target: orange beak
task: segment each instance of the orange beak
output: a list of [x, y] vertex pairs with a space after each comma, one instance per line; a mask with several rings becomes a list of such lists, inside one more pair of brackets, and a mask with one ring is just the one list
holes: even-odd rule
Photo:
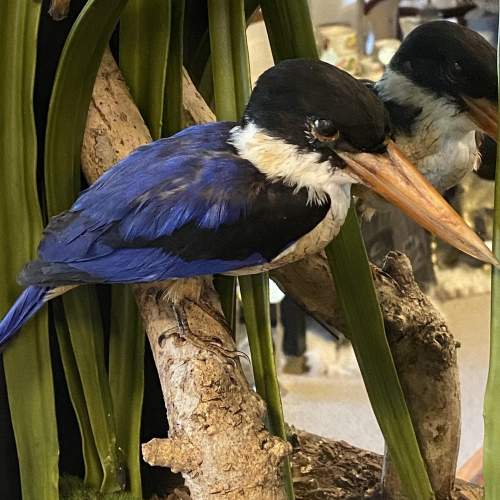
[[389, 141], [387, 145], [387, 152], [382, 154], [336, 152], [347, 164], [348, 170], [364, 184], [392, 204], [398, 207], [418, 224], [458, 249], [482, 261], [496, 266], [500, 265], [496, 258], [475, 232], [470, 228], [456, 211], [444, 200], [440, 194], [413, 165], [396, 146], [393, 142]]
[[467, 113], [474, 123], [493, 140], [497, 141], [498, 125], [498, 105], [485, 98], [473, 98], [462, 96], [463, 99], [467, 105], [468, 109]]

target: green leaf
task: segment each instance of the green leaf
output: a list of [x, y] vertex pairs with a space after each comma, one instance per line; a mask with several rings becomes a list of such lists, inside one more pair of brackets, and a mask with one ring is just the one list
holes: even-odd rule
[[[177, 97], [171, 99], [170, 90], [167, 98], [166, 78], [168, 73], [170, 80], [176, 77], [169, 61], [172, 56], [172, 67], [182, 61], [182, 41], [173, 37], [182, 37], [182, 3], [177, 0], [129, 0], [120, 21], [120, 66], [136, 103], [154, 139], [159, 139], [167, 130], [178, 126], [182, 119], [182, 81], [169, 83]], [[128, 287], [113, 287], [109, 369], [111, 387], [116, 413], [126, 412], [117, 423], [118, 440], [126, 455], [132, 491], [139, 495], [141, 490], [140, 465], [140, 431], [142, 400], [144, 388], [144, 348], [145, 336], [141, 327], [137, 309]], [[164, 113], [167, 106], [170, 114], [168, 120]], [[174, 22], [176, 30], [172, 31]], [[182, 66], [178, 69], [182, 74]]]
[[[49, 109], [45, 147], [45, 181], [48, 215], [56, 214], [70, 207], [80, 188], [80, 153], [93, 86], [102, 55], [123, 8], [127, 0], [92, 0], [87, 2], [74, 24], [66, 41], [58, 66]], [[97, 297], [92, 287], [82, 287], [63, 296], [64, 309], [74, 354], [74, 358], [63, 363], [66, 368], [72, 367], [71, 371], [66, 371], [66, 377], [75, 379], [67, 383], [70, 389], [81, 383], [93, 436], [86, 434], [81, 439], [89, 441], [93, 438], [99, 457], [103, 475], [100, 490], [104, 493], [122, 490], [125, 484], [125, 473], [117, 444], [111, 396], [105, 365], [102, 325]], [[86, 415], [78, 412], [84, 405], [81, 400], [74, 404], [81, 429], [89, 431], [85, 424]], [[74, 401], [82, 395], [78, 391], [70, 394]], [[98, 465], [86, 463], [86, 467], [94, 471]], [[93, 454], [86, 454], [86, 460], [94, 459]], [[85, 445], [88, 450], [93, 449], [90, 442]], [[74, 372], [75, 362], [79, 373]]]
[[[500, 382], [500, 272], [499, 268], [493, 268], [491, 279], [491, 313], [490, 336], [490, 352], [488, 377], [484, 405], [484, 424], [483, 469], [485, 484], [485, 500], [494, 500], [500, 497]], [[500, 148], [497, 148], [494, 202], [493, 249], [498, 259], [500, 253]], [[497, 75], [499, 74], [500, 60], [497, 49]], [[497, 86], [500, 88], [500, 78]]]
[[[41, 3], [33, 1], [2, 2], [0, 9], [0, 58], [6, 76], [0, 79], [0, 222], [1, 234], [8, 237], [0, 247], [0, 316], [7, 312], [21, 290], [16, 283], [16, 275], [24, 264], [36, 256], [36, 248], [42, 232], [42, 218], [36, 188], [36, 157], [37, 145], [33, 109], [33, 94], [38, 27]], [[24, 327], [20, 335], [7, 348], [3, 356], [10, 410], [18, 454], [23, 498], [27, 500], [53, 500], [58, 498], [58, 460], [59, 452], [46, 310], [42, 310]]]
[[160, 138], [162, 133], [162, 120], [164, 105], [166, 72], [170, 41], [172, 6], [172, 1], [164, 0], [129, 0], [120, 21], [120, 67], [129, 86], [133, 97], [149, 129], [154, 140]]
[[[326, 249], [330, 266], [348, 324], [351, 340], [363, 377], [372, 406], [403, 484], [411, 498], [434, 498], [423, 459], [420, 452], [411, 420], [387, 342], [382, 318], [358, 221], [351, 209], [338, 236]], [[261, 5], [275, 61], [296, 57], [317, 58], [317, 49], [314, 39], [312, 25], [306, 0], [290, 2], [283, 0], [262, 0]]]
[[341, 231], [334, 241], [325, 249], [332, 272], [341, 305], [345, 315], [349, 335], [375, 415], [386, 441], [390, 453], [409, 498], [428, 499], [434, 497], [424, 462], [421, 455], [411, 420], [386, 336], [382, 316], [375, 291], [364, 245], [354, 209], [351, 208]]
[[[215, 97], [216, 115], [218, 120], [237, 120], [239, 107], [236, 98], [236, 86], [234, 74], [233, 51], [231, 33], [231, 9], [229, 0], [208, 0], [209, 29], [212, 60], [215, 61], [211, 66], [213, 74], [213, 80]], [[236, 282], [235, 278], [224, 276], [217, 276], [214, 281], [215, 285], [220, 297], [224, 314], [229, 324], [234, 327], [235, 321]], [[240, 0], [233, 2], [239, 4]]]
[[185, 0], [171, 0], [172, 4], [170, 43], [169, 47], [167, 71], [166, 75], [165, 94], [163, 114], [163, 125], [162, 136], [168, 136], [180, 131], [183, 127], [183, 52], [184, 20]]
[[214, 286], [219, 296], [223, 313], [228, 324], [230, 325], [233, 338], [235, 338], [236, 324], [236, 279], [229, 276], [217, 275], [213, 277]]
[[109, 379], [114, 411], [116, 418], [116, 432], [119, 445], [123, 452], [127, 466], [129, 481], [129, 489], [135, 497], [142, 498], [142, 493], [140, 467], [140, 435], [144, 386], [144, 363], [145, 337], [136, 303], [130, 288], [123, 285], [115, 285], [111, 287], [112, 295], [111, 324], [109, 346]]
[[78, 372], [78, 367], [73, 350], [70, 333], [66, 321], [61, 298], [57, 298], [51, 303], [52, 307], [55, 327], [64, 371], [67, 374], [66, 379], [71, 400], [74, 407], [82, 440], [82, 449], [85, 467], [85, 484], [99, 490], [103, 477], [103, 473], [98, 453], [93, 436], [91, 424], [85, 400], [84, 390]]
[[[270, 432], [286, 441], [288, 440], [285, 424], [277, 372], [270, 317], [269, 294], [269, 277], [267, 272], [256, 275], [246, 276], [239, 276], [239, 281], [246, 327], [249, 343], [256, 387], [258, 392], [267, 404], [269, 426]], [[285, 490], [289, 500], [294, 498], [293, 482], [290, 462], [288, 457], [284, 459], [283, 469]]]
[[295, 0], [292, 2], [285, 0], [261, 0], [261, 6], [263, 15], [270, 42], [273, 55], [275, 62], [292, 58], [317, 58], [318, 56], [307, 0]]

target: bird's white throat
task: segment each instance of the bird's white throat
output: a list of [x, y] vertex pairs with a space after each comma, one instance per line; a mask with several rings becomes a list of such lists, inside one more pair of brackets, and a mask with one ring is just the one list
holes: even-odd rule
[[421, 108], [421, 112], [416, 118], [409, 135], [402, 130], [396, 131], [396, 143], [419, 169], [439, 190], [443, 191], [454, 185], [462, 179], [464, 175], [477, 166], [479, 157], [475, 136], [476, 126], [458, 106], [445, 97], [441, 97], [426, 89], [421, 87], [402, 74], [388, 68], [381, 79], [376, 84], [377, 94], [385, 101], [393, 101], [400, 105]]
[[231, 131], [230, 143], [237, 149], [239, 156], [249, 161], [272, 181], [280, 181], [292, 187], [297, 191], [304, 188], [308, 191], [308, 203], [323, 203], [329, 195], [333, 204], [333, 197], [349, 198], [350, 192], [350, 186], [355, 180], [345, 172], [340, 169], [333, 171], [330, 162], [321, 160], [320, 154], [315, 152], [302, 152], [299, 147], [289, 143], [282, 139], [274, 137], [251, 122], [243, 126], [236, 126]]
[[230, 142], [237, 150], [240, 156], [248, 160], [272, 182], [283, 182], [292, 187], [297, 191], [302, 188], [308, 189], [308, 203], [323, 203], [328, 195], [330, 199], [330, 210], [323, 220], [312, 230], [286, 249], [270, 263], [241, 270], [231, 274], [250, 274], [269, 270], [302, 258], [307, 255], [316, 253], [324, 248], [338, 233], [345, 219], [350, 203], [350, 189], [354, 179], [340, 169], [333, 171], [328, 161], [322, 161], [319, 153], [299, 151], [299, 148], [281, 139], [271, 136], [251, 122], [244, 127], [238, 126], [232, 129]]

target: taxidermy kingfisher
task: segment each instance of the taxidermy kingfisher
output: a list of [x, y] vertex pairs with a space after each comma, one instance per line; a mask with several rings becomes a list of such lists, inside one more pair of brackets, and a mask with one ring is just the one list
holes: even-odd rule
[[456, 185], [465, 175], [478, 167], [480, 162], [479, 145], [476, 139], [477, 132], [483, 133], [497, 141], [497, 60], [496, 49], [477, 33], [467, 28], [448, 21], [432, 21], [419, 26], [409, 33], [390, 62], [381, 79], [374, 84], [374, 90], [383, 101], [390, 115], [395, 141], [398, 146], [437, 189], [442, 192]]
[[141, 147], [107, 171], [98, 181], [81, 194], [69, 210], [51, 219], [39, 244], [38, 259], [28, 264], [20, 274], [19, 283], [27, 287], [0, 323], [0, 345], [4, 343], [49, 300], [75, 286], [93, 283], [140, 283], [173, 280], [223, 273], [236, 275], [256, 273], [280, 266], [321, 250], [335, 237], [343, 223], [349, 206], [351, 184], [362, 183], [399, 207], [420, 224], [458, 248], [484, 261], [496, 264], [495, 258], [480, 239], [446, 203], [439, 194], [411, 164], [390, 139], [390, 124], [384, 105], [367, 87], [344, 72], [324, 62], [308, 60], [288, 60], [265, 72], [259, 79], [240, 122], [220, 122], [190, 127], [173, 136]]

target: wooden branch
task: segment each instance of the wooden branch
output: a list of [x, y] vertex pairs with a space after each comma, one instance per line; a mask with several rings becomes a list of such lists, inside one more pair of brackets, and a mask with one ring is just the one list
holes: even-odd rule
[[[383, 467], [383, 457], [378, 454], [352, 446], [345, 442], [328, 439], [298, 430], [291, 434], [294, 447], [292, 458], [295, 490], [297, 500], [352, 499], [380, 499], [380, 477]], [[483, 498], [483, 488], [465, 481], [457, 479], [453, 492], [446, 498], [456, 500], [479, 500]]]
[[[230, 499], [236, 498], [261, 499], [284, 498], [279, 464], [291, 450], [290, 445], [267, 433], [263, 423], [265, 406], [261, 399], [250, 389], [241, 369], [235, 346], [222, 315], [218, 297], [209, 281], [201, 279], [135, 286], [134, 290], [158, 370], [169, 421], [169, 439], [153, 439], [143, 446], [143, 458], [152, 465], [169, 466], [172, 470], [181, 472], [193, 498]], [[82, 165], [89, 182], [95, 181], [104, 170], [139, 146], [150, 141], [151, 137], [129, 93], [122, 76], [110, 53], [106, 52], [95, 84], [82, 151]], [[193, 111], [192, 118], [197, 120], [202, 118]], [[174, 296], [183, 298], [172, 302], [169, 297]]]
[[[431, 482], [438, 498], [447, 498], [454, 482], [460, 432], [460, 397], [455, 343], [443, 319], [426, 296], [420, 290], [414, 279], [409, 260], [402, 254], [391, 251], [382, 270], [372, 266], [374, 280], [383, 315], [389, 343], [405, 395], [422, 453], [426, 462]], [[272, 276], [281, 288], [330, 331], [343, 330], [344, 324], [337, 306], [335, 289], [326, 258], [323, 253], [274, 271]], [[388, 462], [384, 479], [384, 492], [387, 498], [402, 498], [400, 485], [390, 459], [386, 457]]]

